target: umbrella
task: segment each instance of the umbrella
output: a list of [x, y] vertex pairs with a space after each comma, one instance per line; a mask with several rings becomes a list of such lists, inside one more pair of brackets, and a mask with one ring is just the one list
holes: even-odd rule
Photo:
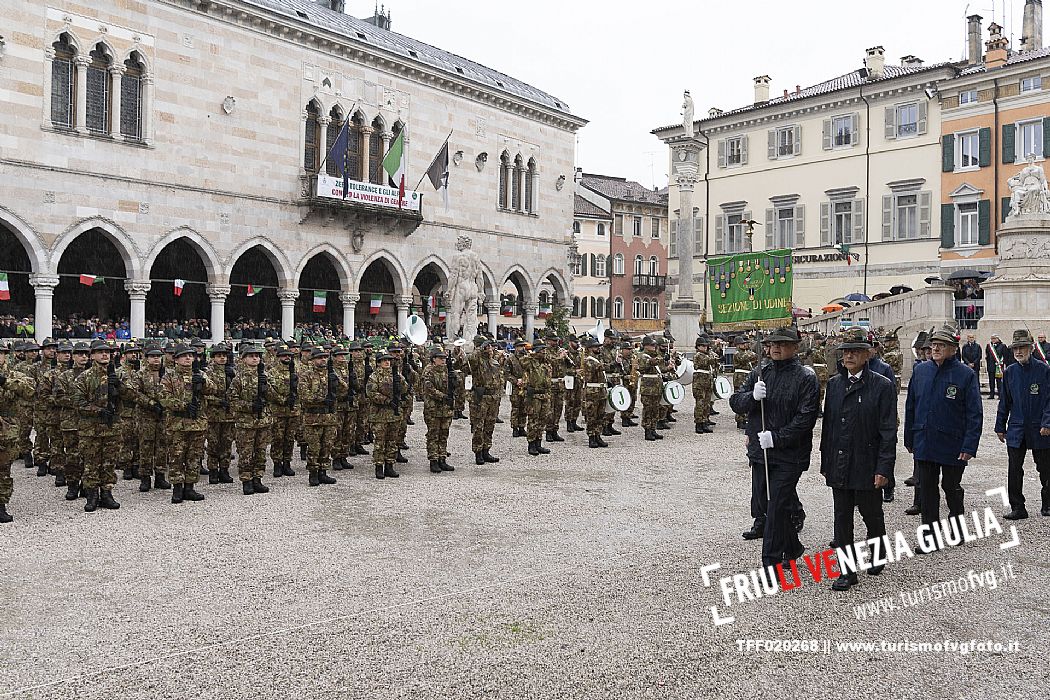
[[840, 311], [844, 309], [843, 305], [837, 304], [829, 304], [823, 307], [822, 306], [822, 311], [826, 313], [830, 313]]
[[982, 279], [987, 277], [992, 273], [970, 269], [962, 269], [951, 273], [946, 279], [951, 280]]
[[901, 294], [913, 291], [912, 288], [905, 285], [896, 285], [890, 288], [890, 294], [895, 295]]
[[878, 300], [884, 299], [893, 295], [889, 292], [882, 292], [874, 295], [872, 298], [873, 301]]
[[793, 305], [792, 314], [794, 318], [811, 318], [812, 314], [809, 310]]
[[942, 284], [943, 282], [940, 277], [936, 276], [929, 276], [924, 279], [925, 282], [930, 285], [938, 284]]
[[845, 296], [843, 300], [854, 302], [867, 302], [871, 300], [867, 295], [860, 293], [852, 293]]

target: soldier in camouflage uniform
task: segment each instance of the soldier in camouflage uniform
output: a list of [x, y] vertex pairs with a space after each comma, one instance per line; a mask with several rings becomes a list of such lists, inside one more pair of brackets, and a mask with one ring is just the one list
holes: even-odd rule
[[399, 474], [394, 468], [393, 464], [397, 450], [397, 433], [401, 400], [400, 394], [404, 378], [392, 369], [393, 356], [385, 353], [378, 356], [376, 367], [369, 377], [366, 387], [366, 395], [371, 408], [371, 422], [374, 435], [372, 453], [376, 479], [382, 479], [386, 477], [397, 478]]
[[[637, 370], [636, 353], [630, 342], [626, 341], [618, 345], [619, 362], [622, 372], [622, 385], [627, 388], [631, 399], [630, 407], [620, 413], [621, 419], [621, 427], [635, 427], [639, 424], [634, 420], [636, 407], [638, 403], [638, 374]], [[621, 434], [614, 429], [610, 422], [610, 434], [615, 435]]]
[[692, 384], [692, 391], [695, 403], [694, 408], [694, 416], [695, 434], [712, 433], [710, 415], [713, 402], [712, 394], [718, 369], [718, 360], [710, 351], [710, 340], [705, 334], [696, 338], [693, 362], [694, 368]]
[[63, 450], [60, 424], [61, 420], [61, 410], [55, 402], [54, 387], [59, 375], [71, 365], [72, 345], [66, 341], [56, 347], [56, 355], [41, 376], [37, 391], [38, 400], [47, 405], [37, 426], [43, 425], [47, 432], [49, 445], [48, 456], [49, 472], [55, 475], [55, 487], [61, 487], [67, 485], [63, 467], [65, 459]]
[[272, 431], [271, 458], [273, 462], [273, 477], [294, 476], [295, 472], [291, 467], [295, 436], [300, 420], [297, 395], [298, 389], [298, 373], [294, 363], [296, 351], [286, 346], [280, 346], [276, 351], [277, 362], [272, 365], [271, 374], [272, 384], [271, 388], [286, 397], [285, 404], [272, 407]]
[[25, 468], [33, 468], [35, 464], [34, 446], [30, 436], [33, 430], [34, 408], [34, 398], [36, 390], [36, 383], [39, 347], [32, 341], [25, 341], [14, 346], [13, 369], [26, 377], [34, 388], [34, 394], [27, 398], [21, 399], [17, 402], [18, 421], [19, 425], [18, 434], [19, 454]]
[[[448, 440], [455, 404], [456, 381], [455, 376], [447, 362], [447, 356], [438, 346], [430, 352], [430, 363], [422, 373], [422, 385], [421, 392], [424, 403], [424, 419], [427, 428], [426, 435], [427, 453], [431, 472], [454, 471], [454, 467], [447, 464]], [[471, 420], [474, 421], [474, 410], [471, 409]]]
[[401, 450], [407, 450], [408, 446], [406, 442], [407, 428], [414, 399], [414, 390], [418, 370], [415, 364], [415, 359], [411, 352], [407, 352], [404, 346], [395, 341], [387, 350], [395, 357], [391, 367], [395, 369], [400, 368], [403, 381], [402, 386], [402, 401], [399, 419], [397, 440], [398, 450], [395, 460], [398, 463], [407, 463], [407, 459], [402, 455]]
[[353, 469], [353, 465], [348, 461], [348, 457], [356, 455], [356, 451], [353, 447], [357, 416], [356, 378], [354, 365], [349, 361], [351, 352], [347, 347], [338, 346], [331, 351], [334, 369], [339, 378], [340, 386], [345, 388], [336, 399], [336, 428], [332, 452], [332, 459], [333, 470]]
[[543, 432], [546, 426], [549, 413], [551, 383], [549, 362], [547, 361], [545, 347], [532, 348], [526, 344], [527, 353], [522, 359], [524, 374], [523, 378], [518, 380], [525, 393], [526, 403], [528, 451], [531, 456], [550, 453], [549, 449], [542, 445]]
[[505, 381], [509, 382], [511, 390], [510, 397], [510, 422], [512, 429], [512, 437], [525, 437], [527, 420], [525, 393], [523, 386], [519, 380], [523, 379], [525, 374], [522, 359], [526, 353], [526, 341], [518, 339], [514, 344], [514, 351], [508, 358], [504, 368]]
[[126, 345], [121, 357], [119, 366], [116, 371], [121, 387], [121, 397], [119, 413], [120, 439], [121, 446], [117, 458], [116, 468], [121, 471], [125, 480], [132, 480], [136, 478], [137, 467], [140, 461], [138, 441], [138, 427], [133, 423], [136, 409], [133, 391], [133, 377], [141, 368], [141, 349], [132, 341]]
[[177, 345], [174, 354], [175, 367], [166, 373], [160, 383], [159, 400], [164, 409], [165, 423], [164, 428], [169, 440], [167, 475], [172, 484], [172, 504], [204, 500], [204, 496], [195, 491], [194, 485], [198, 482], [200, 474], [199, 465], [204, 453], [207, 427], [206, 404], [208, 396], [217, 396], [220, 391], [196, 366], [196, 353], [190, 346]]
[[457, 392], [455, 397], [454, 420], [462, 420], [467, 419], [464, 410], [466, 406], [467, 394], [465, 387], [465, 377], [469, 372], [467, 358], [462, 346], [453, 346], [449, 360], [457, 377]]
[[369, 422], [370, 405], [365, 396], [367, 383], [372, 370], [372, 361], [364, 345], [357, 341], [352, 341], [349, 347], [351, 354], [352, 375], [354, 379], [354, 388], [356, 416], [351, 446], [350, 455], [369, 455], [368, 451], [362, 446], [371, 429]]
[[[749, 342], [745, 335], [739, 335], [734, 342], [738, 350], [733, 357], [734, 368], [733, 381], [734, 390], [739, 388], [747, 379], [751, 371], [756, 365], [758, 361], [758, 356], [749, 346]], [[738, 429], [744, 429], [747, 419], [744, 415], [736, 414], [736, 422]]]
[[885, 335], [882, 339], [882, 356], [884, 360], [894, 371], [896, 383], [896, 391], [900, 394], [903, 368], [903, 357], [900, 346], [899, 339], [897, 334], [900, 328], [899, 327], [892, 332]]
[[660, 402], [663, 389], [663, 375], [665, 368], [665, 362], [658, 349], [658, 341], [651, 336], [646, 336], [642, 342], [642, 352], [637, 359], [637, 369], [641, 378], [641, 386], [640, 391], [642, 406], [642, 425], [646, 440], [652, 441], [664, 438], [656, 429], [661, 413], [661, 406]]
[[83, 485], [87, 498], [84, 508], [86, 512], [94, 512], [99, 504], [106, 509], [119, 509], [119, 505], [112, 496], [112, 489], [116, 482], [115, 461], [121, 445], [119, 418], [121, 384], [112, 361], [113, 350], [104, 340], [96, 340], [91, 344], [90, 353], [91, 364], [77, 378], [73, 387], [73, 402], [78, 412], [79, 447], [84, 466]]
[[224, 343], [218, 343], [212, 347], [211, 358], [205, 373], [218, 392], [216, 399], [208, 402], [207, 411], [208, 428], [206, 438], [207, 464], [209, 484], [232, 483], [233, 479], [229, 472], [232, 461], [232, 448], [235, 436], [235, 425], [236, 417], [229, 400], [228, 391], [236, 376], [236, 370], [230, 346]]
[[57, 366], [56, 355], [58, 344], [53, 338], [46, 338], [41, 345], [41, 360], [33, 364], [32, 379], [36, 387], [36, 391], [33, 403], [33, 424], [35, 429], [34, 446], [34, 461], [37, 467], [37, 477], [44, 477], [55, 470], [49, 470], [52, 451], [57, 446], [52, 444], [58, 439], [54, 434], [53, 407], [51, 401], [50, 390], [51, 384], [45, 381], [45, 376]]
[[237, 466], [244, 496], [269, 492], [269, 488], [261, 482], [266, 463], [266, 452], [270, 437], [271, 406], [280, 402], [281, 398], [269, 389], [269, 380], [262, 360], [263, 348], [256, 345], [243, 345], [240, 350], [241, 363], [228, 389], [227, 398], [235, 419], [234, 427], [237, 450]]
[[546, 346], [544, 356], [549, 365], [550, 373], [550, 403], [546, 426], [546, 438], [548, 442], [560, 442], [565, 441], [558, 432], [564, 406], [565, 392], [564, 376], [567, 370], [567, 351], [561, 347], [561, 341], [557, 334], [551, 330], [545, 334]]
[[[315, 346], [304, 338], [301, 346], [297, 346], [295, 340], [290, 340], [286, 343], [289, 348], [298, 351], [299, 355], [297, 359], [297, 368], [302, 369], [307, 369], [310, 365], [310, 358]], [[305, 462], [307, 458], [308, 445], [305, 438], [303, 416], [300, 409], [298, 417], [294, 441], [299, 444], [299, 458]]]
[[335, 436], [336, 426], [335, 406], [339, 395], [345, 394], [346, 386], [339, 378], [329, 360], [329, 354], [322, 348], [318, 347], [311, 352], [309, 366], [303, 368], [299, 378], [298, 395], [302, 415], [303, 435], [307, 445], [307, 466], [309, 473], [309, 485], [313, 487], [323, 484], [333, 484], [337, 481], [326, 473], [331, 460], [331, 451]]
[[610, 381], [606, 376], [605, 366], [600, 355], [602, 347], [596, 338], [588, 338], [583, 341], [586, 350], [579, 376], [582, 390], [584, 394], [583, 409], [589, 448], [603, 448], [609, 446], [602, 438], [602, 433], [605, 426], [606, 406]]
[[472, 387], [470, 391], [470, 422], [472, 433], [472, 447], [477, 465], [500, 462], [490, 453], [495, 422], [497, 416], [503, 385], [501, 368], [494, 356], [494, 344], [488, 340], [476, 338], [474, 351], [467, 360], [472, 378]]
[[7, 366], [6, 361], [8, 352], [6, 346], [0, 346], [0, 523], [9, 523], [13, 519], [6, 509], [13, 493], [13, 480], [11, 474], [11, 466], [18, 452], [19, 428], [15, 407], [20, 402], [32, 398], [36, 392], [31, 379]]
[[130, 386], [132, 398], [135, 405], [134, 423], [139, 443], [139, 459], [137, 473], [140, 482], [139, 491], [145, 493], [154, 488], [170, 490], [171, 486], [164, 476], [166, 469], [166, 443], [164, 427], [163, 408], [160, 402], [160, 384], [165, 373], [164, 352], [159, 346], [152, 346], [146, 349], [145, 364], [131, 377]]
[[62, 447], [62, 464], [54, 466], [61, 468], [67, 487], [66, 500], [72, 501], [79, 497], [83, 472], [83, 461], [79, 451], [78, 411], [75, 403], [74, 390], [75, 380], [88, 368], [90, 351], [88, 343], [78, 342], [73, 346], [72, 357], [72, 366], [58, 374], [54, 381], [53, 392], [55, 404], [59, 411], [59, 419]]
[[565, 390], [565, 416], [567, 432], [574, 432], [583, 430], [577, 421], [582, 411], [584, 393], [581, 369], [585, 353], [580, 344], [580, 339], [571, 334], [568, 338], [569, 347], [566, 360], [566, 377], [572, 376], [573, 388]]

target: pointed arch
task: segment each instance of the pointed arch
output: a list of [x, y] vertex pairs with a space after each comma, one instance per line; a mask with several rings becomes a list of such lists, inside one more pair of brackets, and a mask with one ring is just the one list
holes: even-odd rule
[[51, 35], [50, 40], [47, 45], [49, 46], [63, 41], [63, 36], [68, 37], [70, 46], [75, 50], [77, 54], [81, 54], [84, 50], [84, 44], [78, 36], [72, 27], [66, 26]]
[[124, 262], [127, 279], [143, 279], [143, 270], [139, 252], [132, 238], [114, 221], [96, 216], [92, 216], [81, 220], [59, 235], [51, 249], [49, 256], [49, 266], [51, 273], [57, 274], [58, 266], [63, 254], [68, 247], [78, 236], [87, 231], [94, 229], [100, 230], [114, 245]]
[[413, 284], [420, 273], [427, 265], [434, 264], [440, 272], [446, 284], [450, 276], [450, 271], [444, 261], [435, 254], [430, 254], [417, 264], [413, 270], [409, 278]]
[[[371, 264], [377, 261], [382, 262], [390, 274], [394, 284], [395, 294], [403, 296], [410, 287], [410, 282], [407, 278], [404, 270], [395, 254], [383, 248], [374, 252], [358, 266], [362, 276]], [[360, 293], [360, 274], [355, 280], [354, 291]]]
[[43, 272], [49, 268], [49, 256], [39, 237], [23, 219], [5, 207], [0, 206], [0, 225], [9, 230], [22, 245], [30, 262], [32, 273], [38, 273]]
[[120, 64], [126, 63], [129, 60], [134, 60], [140, 63], [143, 67], [144, 73], [148, 76], [153, 74], [151, 63], [141, 48], [133, 47], [126, 51], [120, 58]]
[[318, 255], [324, 255], [329, 258], [339, 277], [341, 291], [350, 291], [356, 284], [350, 263], [339, 249], [328, 243], [321, 243], [305, 253], [300, 260], [295, 270], [292, 282], [294, 287], [299, 287], [302, 273], [311, 260]]
[[235, 249], [226, 262], [225, 277], [229, 278], [234, 266], [241, 255], [252, 248], [258, 246], [262, 249], [273, 266], [282, 287], [290, 287], [292, 278], [291, 266], [285, 254], [269, 239], [262, 236], [258, 236], [245, 241]]
[[142, 269], [149, 274], [157, 257], [167, 245], [179, 239], [185, 239], [197, 252], [207, 271], [209, 284], [220, 284], [224, 278], [224, 269], [218, 255], [208, 240], [190, 227], [181, 226], [172, 230], [154, 244], [144, 257]]
[[567, 305], [571, 298], [569, 291], [569, 286], [566, 281], [563, 273], [554, 268], [549, 268], [541, 274], [540, 279], [549, 283], [554, 290], [556, 298], [561, 305]]
[[517, 275], [523, 285], [522, 296], [528, 303], [534, 304], [536, 300], [536, 296], [538, 287], [535, 282], [523, 266], [516, 264], [507, 270], [503, 276], [500, 284], [500, 288]]

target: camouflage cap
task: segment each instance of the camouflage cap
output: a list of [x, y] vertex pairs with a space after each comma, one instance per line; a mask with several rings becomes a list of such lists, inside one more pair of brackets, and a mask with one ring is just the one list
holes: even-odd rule
[[954, 324], [946, 323], [933, 331], [930, 335], [930, 342], [937, 341], [947, 343], [951, 345], [958, 345], [959, 339], [959, 332], [957, 328]]

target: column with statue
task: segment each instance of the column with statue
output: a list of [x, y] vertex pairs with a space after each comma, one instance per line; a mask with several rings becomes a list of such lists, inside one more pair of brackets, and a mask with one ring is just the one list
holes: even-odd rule
[[671, 179], [678, 192], [678, 209], [673, 213], [677, 219], [678, 280], [674, 296], [669, 305], [670, 332], [680, 347], [690, 347], [699, 333], [702, 308], [695, 298], [693, 261], [696, 248], [695, 242], [704, 232], [694, 230], [695, 214], [693, 202], [694, 190], [701, 177], [700, 168], [700, 152], [706, 145], [694, 135], [694, 106], [689, 91], [685, 91], [682, 104], [683, 126], [682, 134], [671, 137], [667, 141], [672, 153], [672, 168]]

